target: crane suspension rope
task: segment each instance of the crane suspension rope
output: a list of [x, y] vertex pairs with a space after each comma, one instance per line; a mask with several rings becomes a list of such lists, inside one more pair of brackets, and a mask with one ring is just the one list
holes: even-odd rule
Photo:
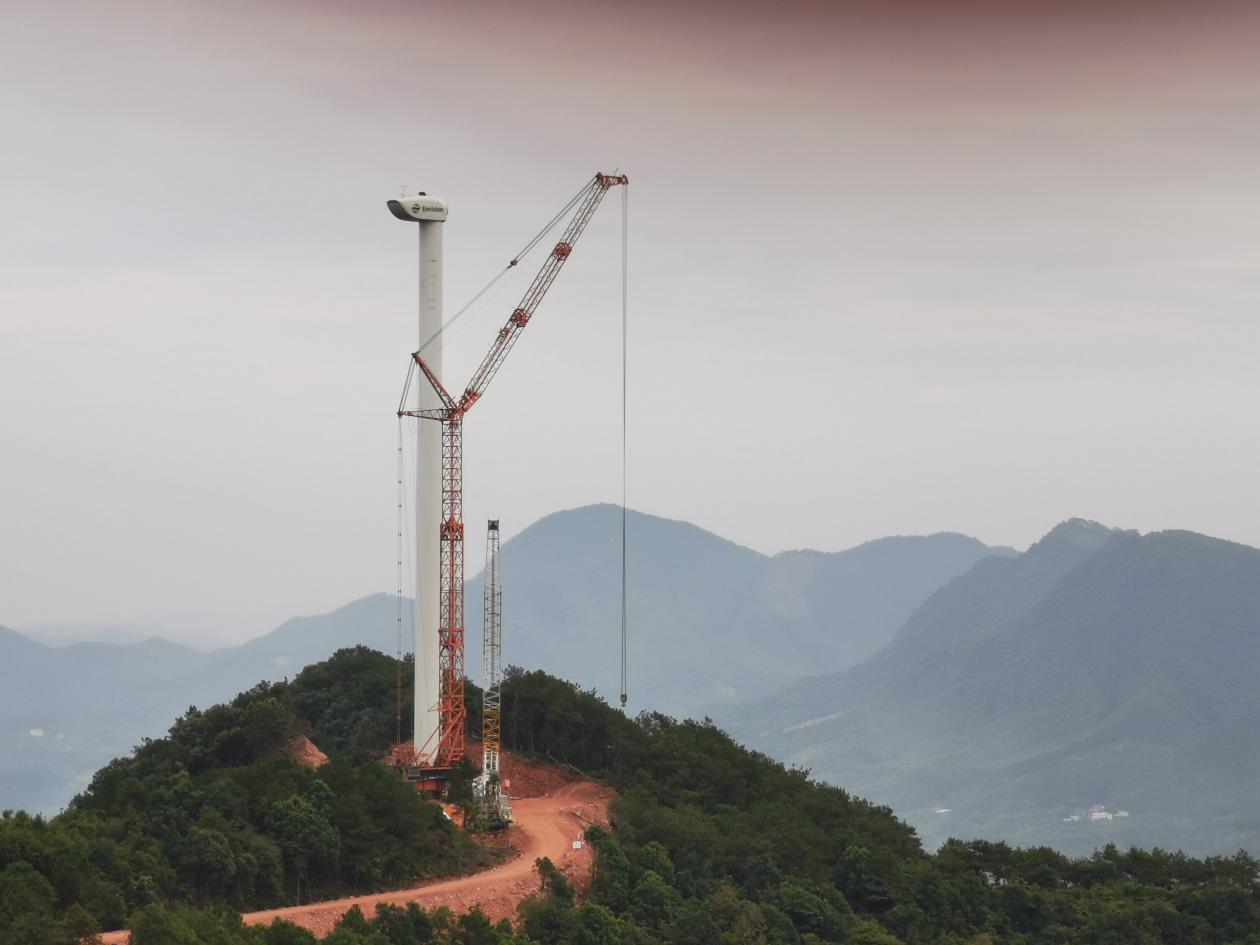
[[397, 532], [396, 536], [397, 566], [396, 623], [395, 729], [395, 745], [402, 743], [402, 675], [403, 653], [403, 543], [404, 521], [403, 492], [404, 473], [403, 430], [404, 422], [403, 417], [398, 416], [397, 464]]
[[628, 198], [629, 188], [627, 184], [622, 191], [621, 263], [622, 267], [621, 327], [622, 357], [622, 432], [621, 454], [622, 470], [621, 522], [621, 590], [620, 613], [620, 703], [623, 708], [628, 704], [628, 612], [627, 589], [627, 456], [628, 422], [627, 390], [628, 384], [627, 360], [628, 266]]
[[[580, 201], [590, 188], [592, 181], [588, 181], [574, 195], [509, 261], [506, 265], [420, 345], [415, 354], [422, 354], [430, 344], [451, 327], [528, 255], [560, 222]], [[417, 368], [414, 355], [409, 355], [407, 372], [399, 406], [400, 414], [405, 408], [410, 386]]]
[[423, 353], [427, 347], [469, 310], [543, 240], [576, 205], [589, 188], [589, 181], [526, 243], [494, 277], [420, 345], [417, 353]]

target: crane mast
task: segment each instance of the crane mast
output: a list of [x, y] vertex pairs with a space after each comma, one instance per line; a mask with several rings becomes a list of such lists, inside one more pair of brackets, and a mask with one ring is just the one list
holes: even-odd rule
[[418, 350], [411, 357], [441, 403], [438, 408], [399, 410], [398, 415], [440, 422], [442, 475], [439, 568], [438, 672], [439, 678], [438, 743], [431, 767], [444, 770], [460, 763], [465, 753], [466, 711], [464, 701], [464, 545], [462, 457], [463, 418], [485, 392], [556, 277], [608, 191], [615, 186], [628, 184], [628, 176], [597, 173], [576, 199], [575, 213], [517, 306], [513, 310], [458, 399], [452, 397]]
[[504, 826], [511, 822], [511, 811], [502, 789], [500, 768], [501, 724], [502, 589], [501, 580], [499, 520], [488, 520], [483, 610], [483, 706], [482, 739], [483, 752], [480, 788], [487, 824], [494, 827]]

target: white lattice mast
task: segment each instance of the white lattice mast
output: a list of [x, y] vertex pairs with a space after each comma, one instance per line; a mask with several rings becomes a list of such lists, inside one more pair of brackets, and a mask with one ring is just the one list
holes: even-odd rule
[[488, 520], [483, 613], [483, 721], [482, 725], [483, 765], [486, 805], [489, 812], [498, 811], [500, 788], [501, 708], [502, 602], [499, 520]]

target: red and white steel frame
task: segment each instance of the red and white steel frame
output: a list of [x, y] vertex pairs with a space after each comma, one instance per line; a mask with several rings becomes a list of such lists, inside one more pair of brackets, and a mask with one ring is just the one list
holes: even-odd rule
[[443, 405], [436, 409], [401, 410], [398, 415], [442, 422], [442, 520], [440, 528], [439, 697], [439, 741], [433, 767], [450, 768], [463, 759], [466, 712], [464, 700], [464, 530], [462, 500], [462, 419], [484, 393], [552, 283], [607, 192], [614, 186], [628, 184], [628, 176], [596, 174], [578, 201], [577, 210], [518, 305], [503, 326], [457, 402], [417, 351], [412, 357]]

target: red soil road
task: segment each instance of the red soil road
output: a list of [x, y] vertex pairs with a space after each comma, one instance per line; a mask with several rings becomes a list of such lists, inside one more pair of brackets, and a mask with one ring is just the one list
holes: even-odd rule
[[[593, 852], [585, 842], [578, 851], [572, 845], [592, 823], [608, 824], [608, 808], [614, 792], [605, 786], [590, 781], [576, 780], [554, 768], [510, 762], [505, 756], [504, 774], [512, 783], [511, 792], [534, 793], [530, 788], [540, 791], [539, 796], [512, 797], [514, 824], [508, 831], [507, 840], [515, 855], [510, 860], [478, 874], [435, 881], [409, 889], [244, 914], [245, 925], [266, 925], [279, 918], [310, 930], [319, 938], [330, 932], [340, 916], [356, 904], [365, 915], [372, 918], [378, 904], [404, 905], [414, 902], [430, 910], [443, 905], [460, 914], [478, 906], [494, 921], [515, 918], [518, 903], [540, 889], [534, 865], [536, 859], [545, 856], [563, 870], [580, 890], [589, 882], [593, 867]], [[130, 937], [127, 931], [102, 934], [103, 945], [127, 945]]]

